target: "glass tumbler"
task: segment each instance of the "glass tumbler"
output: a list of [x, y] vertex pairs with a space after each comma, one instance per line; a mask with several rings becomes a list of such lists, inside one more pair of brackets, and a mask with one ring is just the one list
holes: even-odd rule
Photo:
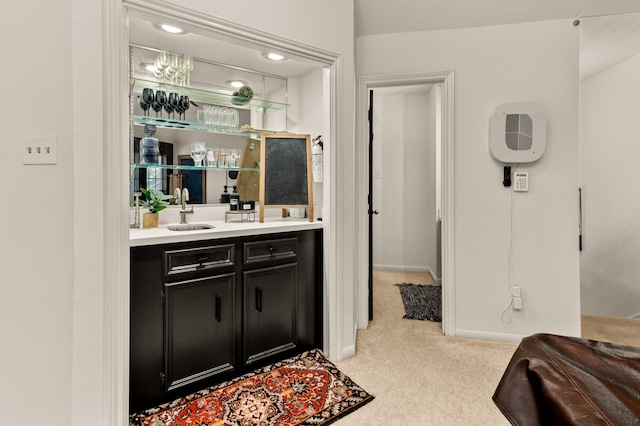
[[207, 147], [206, 165], [209, 167], [218, 167], [219, 148], [217, 148], [209, 147], [208, 149]]
[[241, 154], [242, 150], [240, 149], [231, 149], [229, 151], [228, 166], [231, 167], [235, 168], [239, 168], [241, 164]]
[[225, 168], [229, 167], [228, 164], [229, 153], [227, 149], [221, 149], [219, 150], [218, 163], [218, 167]]

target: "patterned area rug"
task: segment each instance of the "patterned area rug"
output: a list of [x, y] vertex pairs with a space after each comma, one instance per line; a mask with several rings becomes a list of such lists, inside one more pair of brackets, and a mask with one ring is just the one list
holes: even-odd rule
[[233, 380], [149, 410], [130, 416], [130, 425], [153, 426], [187, 425], [192, 426], [241, 426], [258, 425], [262, 426], [317, 425], [327, 425], [371, 401], [373, 397], [356, 384], [339, 370], [317, 350], [313, 350], [242, 376]]
[[441, 286], [427, 285], [420, 285], [405, 283], [395, 285], [400, 287], [400, 291], [405, 309], [405, 314], [402, 318], [410, 319], [427, 320], [437, 322], [442, 322], [442, 290]]

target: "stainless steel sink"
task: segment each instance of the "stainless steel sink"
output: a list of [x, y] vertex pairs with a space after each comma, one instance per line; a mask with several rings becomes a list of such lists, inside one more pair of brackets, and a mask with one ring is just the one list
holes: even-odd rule
[[167, 227], [169, 230], [174, 231], [190, 231], [201, 230], [212, 229], [215, 227], [214, 226], [206, 224], [180, 224], [178, 225], [172, 225]]

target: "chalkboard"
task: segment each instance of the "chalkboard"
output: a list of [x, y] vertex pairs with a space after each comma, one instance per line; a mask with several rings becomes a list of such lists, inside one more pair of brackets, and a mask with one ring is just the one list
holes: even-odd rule
[[304, 206], [308, 208], [309, 221], [313, 221], [313, 202], [311, 164], [311, 147], [309, 135], [286, 134], [264, 134], [261, 138], [260, 187], [260, 222], [264, 222], [264, 209], [271, 207], [283, 207]]

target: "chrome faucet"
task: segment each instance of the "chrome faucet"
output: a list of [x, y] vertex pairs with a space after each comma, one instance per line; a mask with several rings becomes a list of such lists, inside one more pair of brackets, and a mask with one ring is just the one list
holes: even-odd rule
[[[181, 200], [180, 221], [181, 224], [185, 224], [187, 223], [186, 219], [186, 215], [189, 214], [194, 214], [193, 205], [191, 205], [191, 209], [187, 211], [187, 205], [186, 203], [189, 199], [189, 193], [187, 188], [183, 188], [181, 194], [179, 198]], [[178, 191], [178, 189], [175, 190]]]

